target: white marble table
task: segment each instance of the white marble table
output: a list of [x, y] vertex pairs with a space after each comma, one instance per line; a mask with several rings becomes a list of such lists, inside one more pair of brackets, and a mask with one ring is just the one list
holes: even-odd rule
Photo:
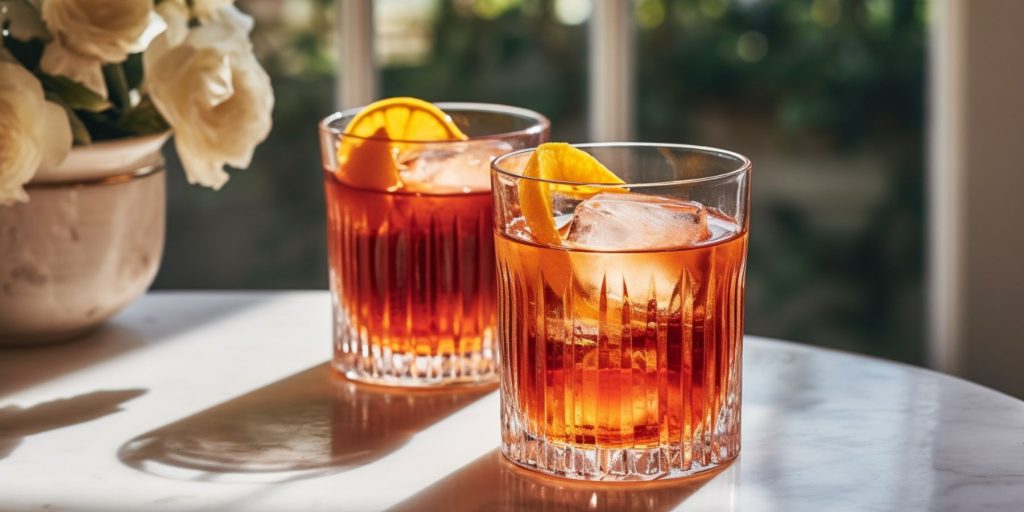
[[329, 356], [329, 306], [326, 292], [280, 293], [157, 293], [147, 296], [90, 339], [41, 349], [0, 350], [0, 510], [490, 510], [632, 510], [1024, 510], [1024, 402], [955, 378], [878, 360], [748, 336], [744, 364], [743, 449], [738, 461], [711, 476], [665, 484], [595, 485], [538, 477], [510, 467], [498, 455], [498, 395], [491, 389], [456, 393], [394, 393], [333, 378], [324, 363]]

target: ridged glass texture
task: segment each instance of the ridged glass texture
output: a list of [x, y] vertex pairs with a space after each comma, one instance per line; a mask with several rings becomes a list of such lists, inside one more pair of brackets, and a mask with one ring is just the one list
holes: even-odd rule
[[[515, 464], [552, 475], [584, 480], [621, 481], [670, 479], [709, 471], [735, 458], [740, 451], [741, 363], [751, 161], [739, 154], [718, 149], [678, 144], [602, 143], [574, 145], [614, 172], [623, 184], [587, 182], [600, 176], [584, 158], [547, 158], [530, 167], [536, 149], [507, 153], [492, 163], [498, 286], [497, 338], [501, 385], [502, 453]], [[570, 184], [547, 176], [577, 175], [580, 181]], [[544, 213], [551, 215], [557, 235], [544, 228]]]
[[490, 192], [444, 195], [381, 192], [359, 189], [343, 184], [328, 172], [324, 174], [327, 202], [330, 281], [334, 312], [334, 366], [350, 378], [379, 384], [418, 386], [489, 382], [496, 378], [493, 343], [495, 316], [494, 247], [491, 229], [492, 201]]
[[644, 480], [691, 475], [712, 468], [737, 456], [740, 446], [740, 404], [744, 282], [747, 236], [745, 231], [704, 246], [645, 252], [589, 252], [537, 246], [499, 233], [497, 240], [503, 451], [513, 462], [542, 472], [579, 479], [614, 480]]

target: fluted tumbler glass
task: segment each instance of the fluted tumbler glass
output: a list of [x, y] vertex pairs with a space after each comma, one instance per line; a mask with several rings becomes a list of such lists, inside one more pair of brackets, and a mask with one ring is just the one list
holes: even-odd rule
[[[576, 146], [591, 154], [626, 182], [622, 185], [559, 182], [523, 176], [532, 148], [497, 158], [492, 165], [498, 285], [498, 340], [501, 380], [502, 451], [513, 463], [552, 475], [587, 480], [649, 480], [686, 476], [712, 469], [736, 457], [740, 448], [741, 362], [751, 163], [744, 157], [725, 150], [672, 144], [600, 144]], [[563, 243], [542, 242], [532, 232], [529, 216], [537, 206], [525, 206], [525, 190], [543, 191]]]
[[[327, 210], [329, 271], [334, 323], [334, 367], [349, 378], [377, 384], [404, 386], [435, 386], [492, 382], [496, 377], [494, 359], [495, 285], [489, 164], [495, 157], [511, 151], [546, 141], [549, 124], [544, 116], [522, 108], [486, 104], [438, 103], [440, 107], [469, 138], [457, 141], [391, 140], [359, 137], [343, 133], [360, 108], [334, 114], [319, 123]], [[380, 172], [379, 166], [393, 162], [401, 168], [401, 188], [375, 191], [346, 181], [345, 177]], [[363, 156], [339, 162], [339, 149], [356, 148]]]

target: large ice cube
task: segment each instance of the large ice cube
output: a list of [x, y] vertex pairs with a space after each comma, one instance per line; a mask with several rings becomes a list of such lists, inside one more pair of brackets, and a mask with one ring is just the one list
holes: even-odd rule
[[399, 156], [401, 179], [408, 190], [437, 193], [457, 193], [477, 191], [485, 191], [490, 189], [490, 163], [497, 157], [510, 151], [512, 147], [506, 142], [498, 140], [480, 140], [439, 144], [424, 144], [410, 150]]
[[631, 193], [601, 193], [583, 201], [577, 206], [565, 238], [571, 245], [598, 250], [635, 250], [671, 248], [692, 246], [711, 238], [705, 206], [697, 202]]

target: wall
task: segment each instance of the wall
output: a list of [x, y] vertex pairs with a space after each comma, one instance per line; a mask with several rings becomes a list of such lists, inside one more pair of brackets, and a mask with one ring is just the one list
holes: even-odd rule
[[[934, 3], [946, 18], [936, 25], [933, 42], [947, 62], [936, 62], [934, 108], [937, 136], [933, 136], [933, 167], [941, 170], [932, 177], [947, 180], [948, 194], [934, 197], [932, 238], [944, 241], [946, 246], [932, 245], [932, 251], [951, 251], [950, 266], [933, 265], [932, 283], [948, 281], [948, 286], [933, 287], [934, 300], [947, 305], [932, 309], [932, 333], [936, 351], [948, 354], [935, 360], [938, 367], [1019, 397], [1024, 397], [1024, 271], [1020, 266], [1024, 253], [1024, 117], [1024, 68], [1019, 63], [1024, 44], [1024, 33], [1019, 26], [1024, 17], [1024, 1], [976, 0], [961, 3], [956, 0]], [[942, 263], [942, 255], [931, 261]]]

